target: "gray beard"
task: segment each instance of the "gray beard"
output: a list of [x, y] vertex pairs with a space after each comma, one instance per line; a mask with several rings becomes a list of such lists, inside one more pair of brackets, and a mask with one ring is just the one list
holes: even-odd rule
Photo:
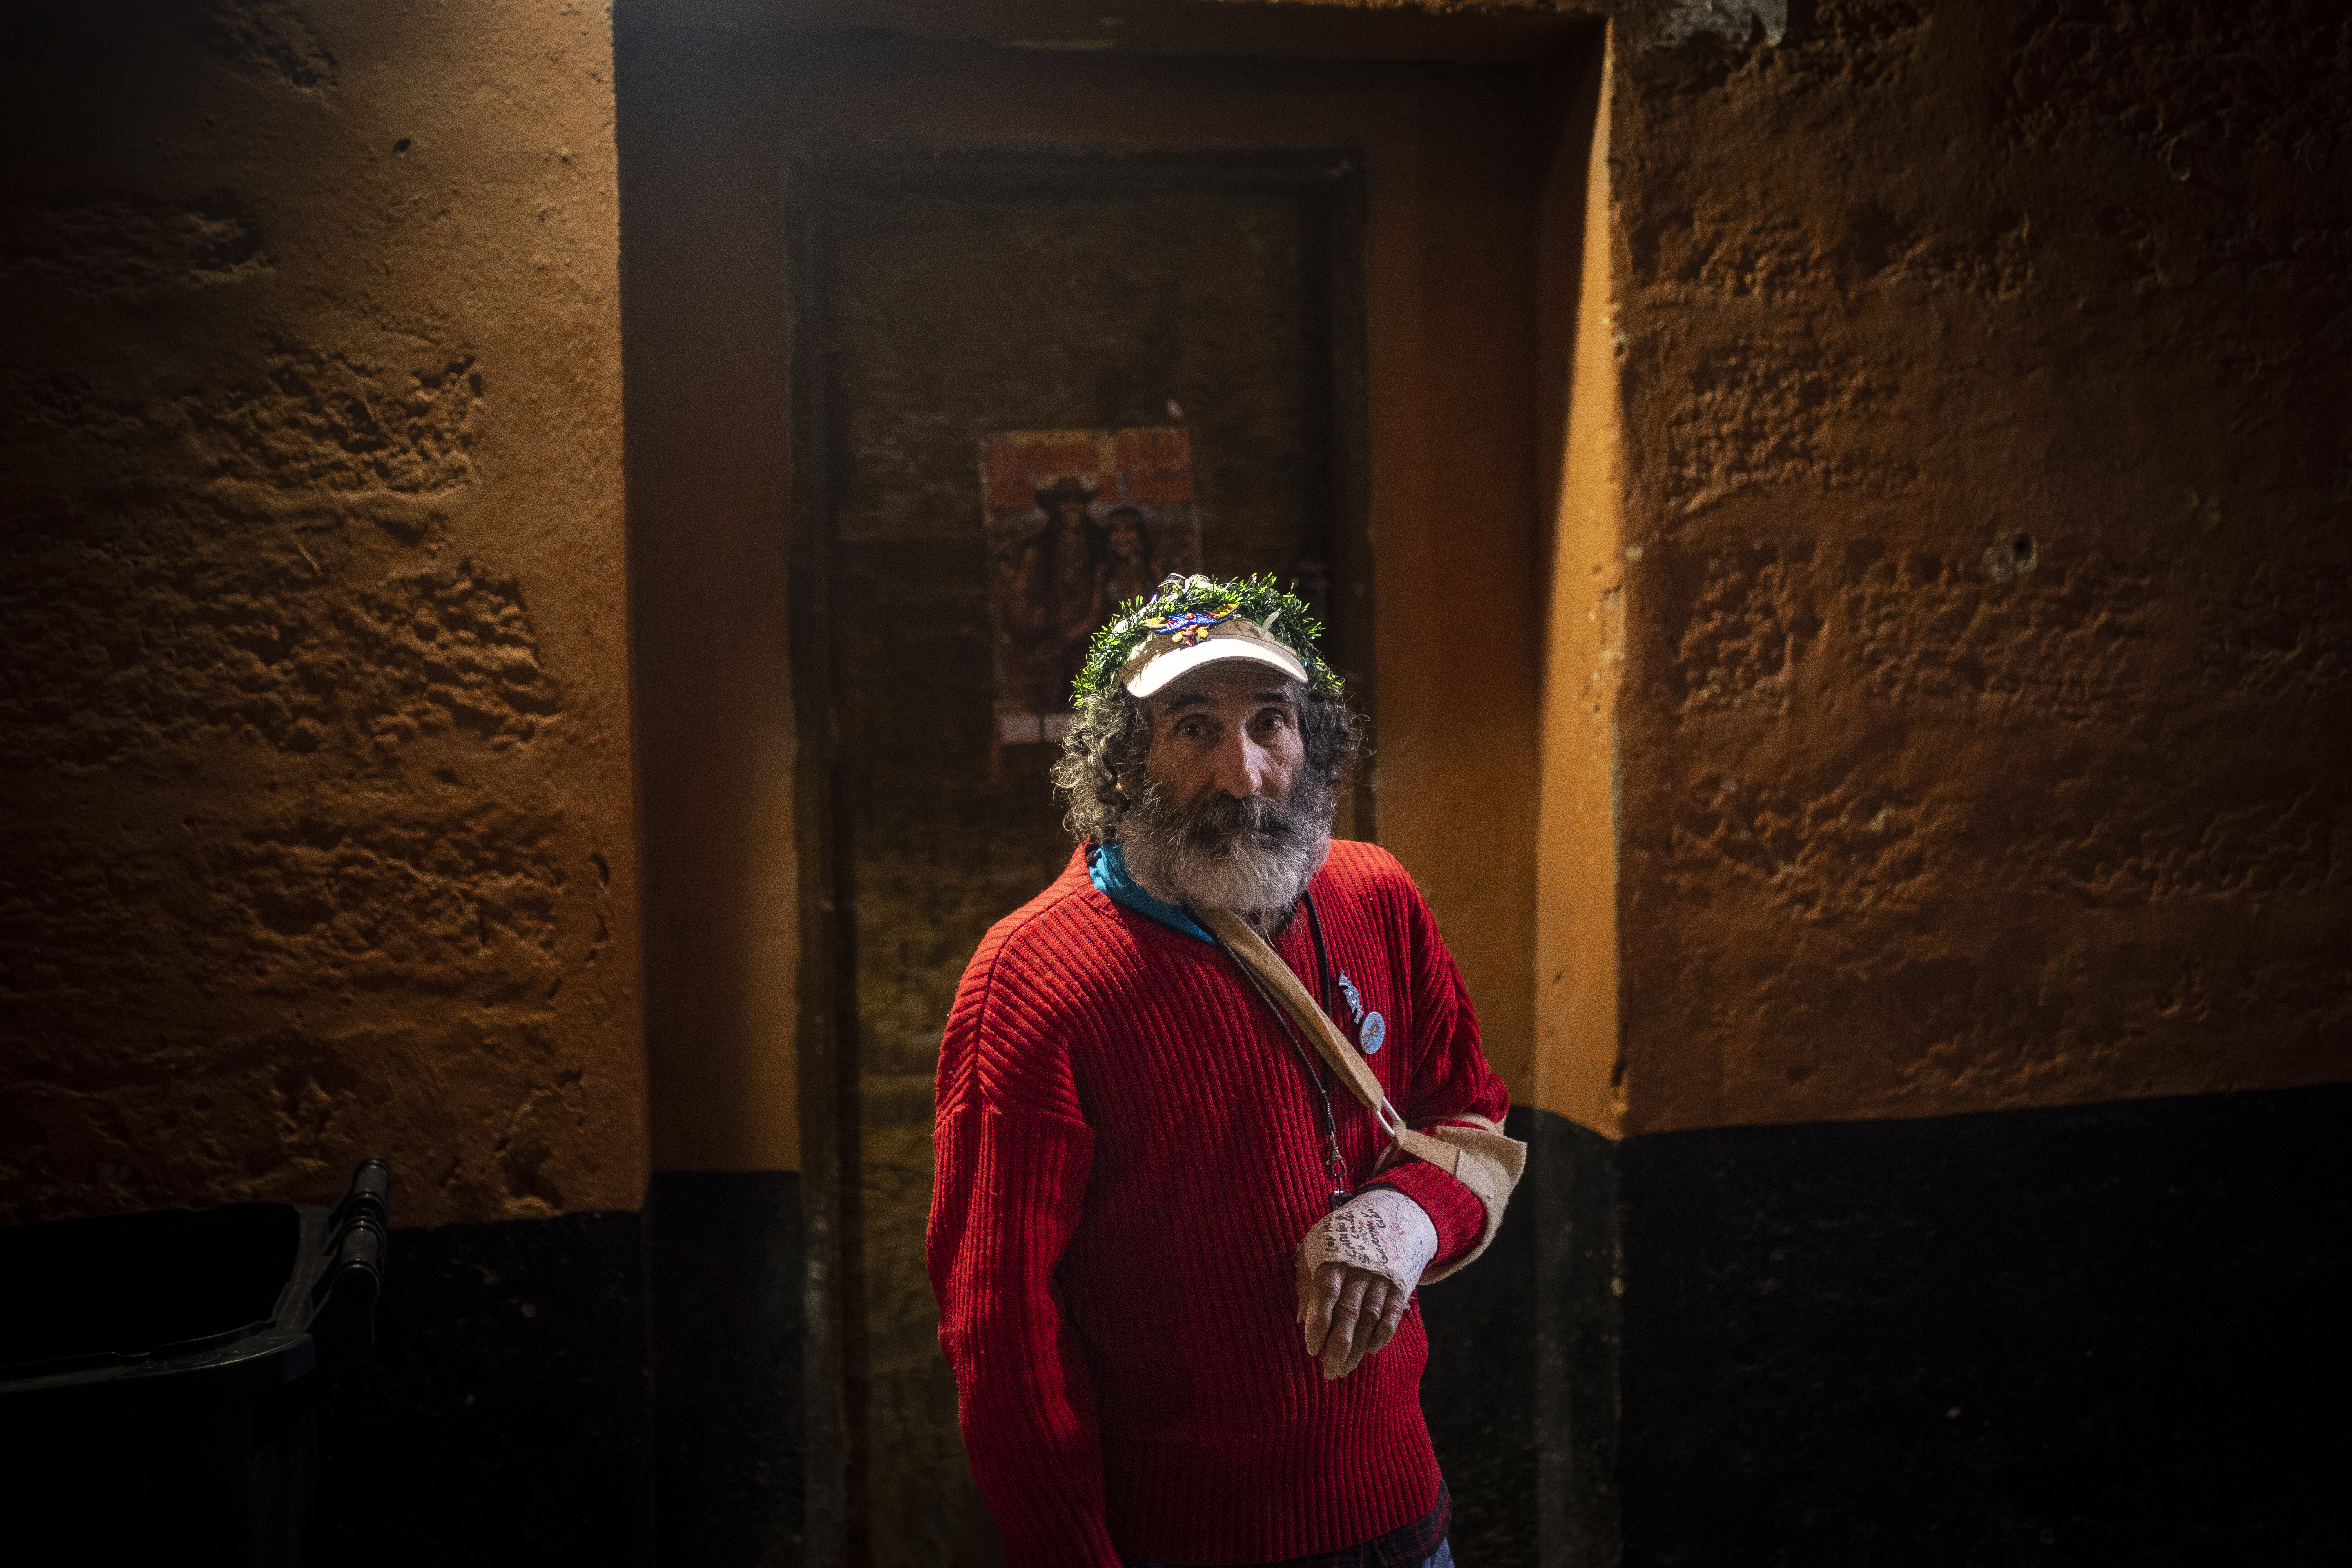
[[1278, 803], [1262, 795], [1241, 800], [1213, 788], [1190, 808], [1175, 806], [1147, 776], [1140, 795], [1120, 819], [1118, 834], [1129, 875], [1150, 893], [1166, 902], [1249, 916], [1277, 917], [1294, 905], [1328, 857], [1336, 795], [1328, 781], [1310, 783], [1302, 771], [1287, 800]]

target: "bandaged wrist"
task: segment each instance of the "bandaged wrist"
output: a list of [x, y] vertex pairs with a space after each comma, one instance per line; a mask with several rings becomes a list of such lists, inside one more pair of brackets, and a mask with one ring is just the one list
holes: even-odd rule
[[1383, 1278], [1409, 1294], [1438, 1250], [1438, 1237], [1432, 1220], [1417, 1203], [1395, 1189], [1381, 1188], [1361, 1193], [1312, 1226], [1300, 1245], [1300, 1263], [1302, 1277], [1330, 1262], [1362, 1268]]

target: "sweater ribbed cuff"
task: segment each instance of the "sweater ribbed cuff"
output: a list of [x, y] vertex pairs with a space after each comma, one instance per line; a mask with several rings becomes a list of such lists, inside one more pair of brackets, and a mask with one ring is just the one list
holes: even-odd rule
[[1439, 1237], [1439, 1251], [1429, 1267], [1438, 1266], [1468, 1251], [1479, 1239], [1486, 1223], [1486, 1209], [1478, 1197], [1458, 1180], [1423, 1160], [1407, 1157], [1382, 1173], [1366, 1186], [1390, 1185], [1411, 1198], [1428, 1215]]

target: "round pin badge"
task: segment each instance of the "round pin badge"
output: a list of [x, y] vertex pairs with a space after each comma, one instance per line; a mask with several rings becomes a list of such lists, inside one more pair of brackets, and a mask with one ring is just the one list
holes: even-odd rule
[[1365, 1016], [1360, 1027], [1360, 1037], [1361, 1052], [1368, 1057], [1377, 1053], [1384, 1042], [1386, 1026], [1383, 1016], [1375, 1010]]

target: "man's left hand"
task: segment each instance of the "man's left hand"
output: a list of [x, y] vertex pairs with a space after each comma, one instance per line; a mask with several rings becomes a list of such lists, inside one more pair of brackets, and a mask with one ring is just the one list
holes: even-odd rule
[[1298, 1315], [1307, 1352], [1319, 1357], [1326, 1380], [1343, 1378], [1394, 1336], [1419, 1277], [1437, 1252], [1438, 1237], [1426, 1213], [1408, 1196], [1391, 1187], [1376, 1187], [1360, 1193], [1311, 1227], [1297, 1250]]

